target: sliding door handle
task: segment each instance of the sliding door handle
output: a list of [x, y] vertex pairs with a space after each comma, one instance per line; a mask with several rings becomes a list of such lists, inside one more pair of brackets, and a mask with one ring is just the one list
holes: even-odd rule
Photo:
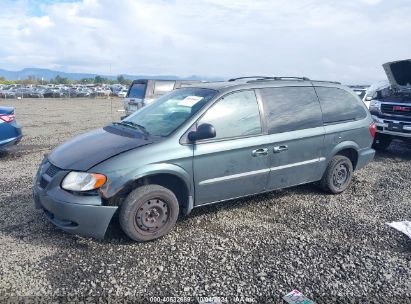
[[288, 146], [286, 145], [282, 145], [280, 146], [276, 146], [273, 148], [273, 152], [276, 153], [280, 153], [280, 152], [288, 150]]
[[268, 148], [262, 148], [258, 149], [252, 151], [252, 156], [256, 157], [261, 156], [268, 155]]

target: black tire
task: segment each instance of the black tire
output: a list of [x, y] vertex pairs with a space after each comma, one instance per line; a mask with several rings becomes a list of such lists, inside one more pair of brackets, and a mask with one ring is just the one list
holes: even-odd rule
[[142, 186], [132, 191], [120, 207], [119, 218], [120, 224], [124, 232], [133, 240], [141, 242], [150, 241], [158, 238], [166, 234], [172, 230], [178, 218], [179, 212], [179, 204], [177, 199], [173, 192], [162, 186], [153, 184]]
[[335, 155], [332, 159], [328, 165], [326, 170], [320, 182], [320, 186], [324, 191], [336, 194], [340, 193], [347, 189], [351, 182], [353, 174], [353, 167], [352, 163], [350, 159], [344, 156], [340, 155]]
[[377, 133], [373, 143], [372, 148], [379, 151], [383, 151], [388, 148], [392, 141], [392, 139], [391, 137], [384, 134], [379, 134]]

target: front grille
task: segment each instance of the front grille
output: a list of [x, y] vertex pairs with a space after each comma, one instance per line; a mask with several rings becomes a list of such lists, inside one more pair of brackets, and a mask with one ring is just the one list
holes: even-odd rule
[[411, 117], [411, 106], [407, 106], [400, 104], [381, 104], [381, 112], [384, 113], [392, 115], [398, 115]]
[[44, 177], [41, 177], [40, 182], [40, 187], [44, 189], [45, 189], [49, 183]]
[[383, 115], [385, 114], [381, 115], [377, 115], [378, 117], [378, 118], [382, 119], [386, 122], [390, 121], [397, 120], [407, 123], [411, 123], [411, 116], [407, 117], [408, 116], [400, 116], [402, 117], [397, 116]]
[[50, 163], [50, 165], [46, 171], [45, 174], [46, 174], [51, 177], [54, 177], [60, 170], [59, 168]]

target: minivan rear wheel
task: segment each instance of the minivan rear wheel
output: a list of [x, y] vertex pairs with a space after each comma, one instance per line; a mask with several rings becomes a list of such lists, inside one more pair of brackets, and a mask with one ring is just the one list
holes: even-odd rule
[[340, 193], [347, 189], [352, 180], [353, 172], [353, 166], [351, 160], [345, 156], [341, 155], [337, 155], [332, 158], [321, 180], [320, 185], [323, 190], [331, 193], [336, 194]]
[[177, 199], [173, 192], [166, 188], [159, 185], [145, 185], [133, 190], [127, 197], [120, 208], [119, 218], [120, 224], [124, 232], [133, 240], [143, 242], [156, 239], [166, 234], [172, 230], [178, 218], [179, 210], [179, 204]]

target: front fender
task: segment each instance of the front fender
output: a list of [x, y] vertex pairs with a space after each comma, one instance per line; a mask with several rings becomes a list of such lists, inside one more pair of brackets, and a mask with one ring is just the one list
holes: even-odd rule
[[181, 179], [186, 185], [188, 190], [189, 196], [193, 196], [193, 185], [192, 178], [188, 172], [178, 165], [165, 163], [159, 163], [155, 164], [151, 164], [140, 167], [136, 169], [125, 172], [117, 172], [116, 176], [112, 178], [108, 177], [109, 182], [100, 188], [100, 193], [107, 199], [114, 197], [129, 185], [133, 183], [137, 180], [141, 178], [153, 175], [160, 174], [170, 174], [175, 176]]

